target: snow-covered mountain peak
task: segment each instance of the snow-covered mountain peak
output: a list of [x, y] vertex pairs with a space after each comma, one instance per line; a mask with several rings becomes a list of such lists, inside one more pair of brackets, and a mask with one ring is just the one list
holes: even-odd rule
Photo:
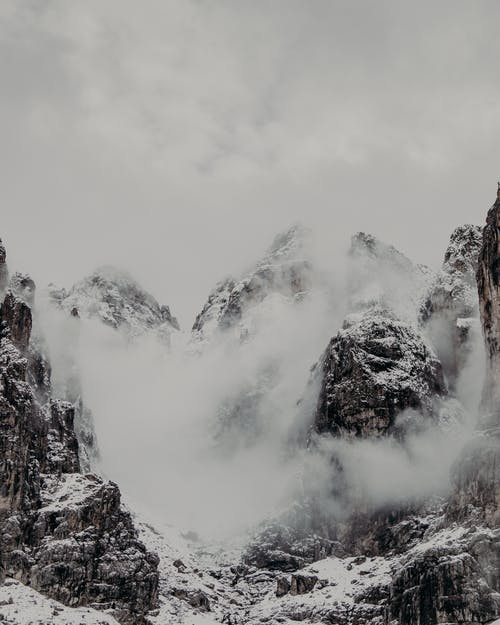
[[132, 337], [140, 335], [150, 331], [156, 331], [168, 337], [171, 332], [179, 329], [177, 319], [173, 317], [168, 306], [162, 305], [149, 293], [143, 289], [135, 279], [126, 271], [110, 266], [102, 266], [80, 281], [68, 290], [50, 285], [49, 292], [51, 299], [70, 314], [86, 318], [97, 318], [105, 324], [114, 328], [119, 328]]
[[351, 239], [350, 256], [354, 258], [365, 259], [366, 261], [379, 263], [392, 269], [410, 274], [423, 272], [423, 268], [415, 264], [401, 252], [393, 246], [385, 243], [370, 234], [362, 232], [357, 232]]
[[313, 269], [310, 258], [311, 232], [303, 226], [295, 225], [287, 230], [277, 235], [265, 255], [239, 278], [229, 277], [218, 283], [210, 294], [206, 303], [197, 317], [193, 326], [194, 339], [204, 340], [212, 336], [214, 332], [234, 327], [242, 322], [245, 311], [261, 303], [269, 296], [277, 294], [292, 301], [307, 292], [311, 285]]
[[351, 297], [350, 308], [355, 311], [362, 311], [375, 307], [381, 307], [387, 310], [392, 310], [395, 316], [408, 322], [416, 324], [422, 300], [434, 276], [433, 272], [426, 267], [414, 263], [396, 248], [381, 241], [372, 235], [363, 232], [359, 232], [352, 237], [349, 253], [350, 263], [350, 272], [348, 276], [348, 289]]
[[271, 245], [268, 249], [264, 258], [261, 262], [272, 261], [278, 262], [281, 260], [296, 258], [300, 255], [309, 255], [312, 236], [312, 230], [301, 224], [295, 224], [288, 229], [276, 235]]

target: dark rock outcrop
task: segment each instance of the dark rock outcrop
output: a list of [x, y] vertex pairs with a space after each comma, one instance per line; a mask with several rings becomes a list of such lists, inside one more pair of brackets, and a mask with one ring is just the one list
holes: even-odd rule
[[395, 319], [384, 311], [373, 310], [354, 318], [333, 338], [318, 364], [314, 373], [321, 376], [322, 382], [314, 422], [314, 429], [320, 433], [329, 432], [335, 436], [351, 438], [379, 436], [407, 426], [403, 423], [399, 424], [397, 420], [398, 415], [409, 408], [431, 416], [435, 398], [445, 394], [446, 390], [440, 363], [421, 338], [411, 326]]
[[[0, 348], [0, 581], [9, 575], [52, 597], [72, 606], [84, 605], [110, 609], [121, 623], [135, 625], [143, 622], [145, 613], [156, 604], [158, 579], [156, 556], [149, 553], [138, 539], [130, 515], [121, 508], [118, 486], [91, 475], [81, 475], [77, 441], [74, 430], [75, 409], [71, 403], [50, 397], [50, 368], [44, 366], [42, 357], [35, 358], [36, 347], [31, 340], [34, 285], [27, 277], [18, 275], [6, 293], [0, 308], [1, 337]], [[45, 393], [41, 393], [36, 378], [44, 379]], [[34, 362], [38, 362], [39, 374], [29, 372]]]
[[[480, 249], [477, 276], [480, 312], [488, 359], [486, 380], [478, 430], [472, 440], [468, 442], [452, 467], [453, 492], [450, 497], [443, 522], [448, 526], [449, 537], [433, 538], [429, 548], [415, 550], [407, 556], [393, 578], [388, 606], [388, 622], [395, 620], [402, 625], [425, 625], [440, 622], [484, 624], [494, 620], [500, 613], [500, 533], [499, 529], [500, 469], [500, 395], [498, 391], [500, 379], [499, 333], [500, 329], [499, 280], [498, 272], [499, 257], [500, 198], [489, 211]], [[431, 313], [445, 315], [451, 323], [460, 315], [475, 315], [475, 302], [470, 293], [471, 275], [474, 269], [477, 244], [477, 231], [469, 227], [455, 232], [465, 234], [464, 245], [455, 245], [454, 249], [461, 250], [457, 255], [448, 254], [445, 263], [452, 263], [448, 276], [454, 276], [457, 290], [444, 289], [442, 298], [435, 290]], [[452, 534], [461, 528], [464, 535], [457, 538]]]
[[306, 594], [312, 591], [316, 585], [318, 581], [318, 577], [311, 575], [295, 574], [291, 576], [290, 591], [290, 595], [299, 595]]
[[6, 262], [6, 249], [2, 242], [0, 238], [0, 297], [6, 289], [8, 282], [8, 270]]
[[302, 528], [298, 528], [284, 522], [272, 522], [261, 528], [248, 544], [243, 559], [246, 565], [275, 571], [290, 572], [296, 571], [306, 565], [328, 556], [335, 552], [338, 547], [334, 542], [310, 531], [306, 531]]
[[484, 391], [483, 412], [488, 416], [484, 421], [485, 425], [500, 426], [500, 268], [500, 198], [495, 203], [488, 212], [479, 259], [479, 265], [477, 274], [480, 312], [488, 359], [487, 378]]

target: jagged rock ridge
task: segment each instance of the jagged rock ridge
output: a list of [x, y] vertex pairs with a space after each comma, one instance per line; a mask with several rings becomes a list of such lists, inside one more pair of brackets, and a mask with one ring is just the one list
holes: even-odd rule
[[140, 335], [147, 331], [154, 331], [161, 337], [167, 340], [172, 332], [179, 329], [177, 319], [172, 315], [168, 306], [160, 305], [155, 298], [141, 287], [127, 272], [108, 266], [99, 268], [76, 284], [68, 290], [51, 287], [50, 294], [54, 302], [69, 313], [76, 316], [96, 318], [113, 328], [120, 328], [130, 336]]
[[312, 268], [309, 249], [309, 231], [301, 226], [295, 226], [277, 236], [263, 258], [240, 279], [227, 278], [218, 284], [210, 294], [206, 303], [194, 322], [193, 329], [193, 337], [198, 340], [209, 338], [214, 332], [234, 327], [242, 320], [244, 313], [247, 309], [261, 302], [271, 293], [277, 293], [290, 298], [299, 297], [310, 288], [312, 277]]

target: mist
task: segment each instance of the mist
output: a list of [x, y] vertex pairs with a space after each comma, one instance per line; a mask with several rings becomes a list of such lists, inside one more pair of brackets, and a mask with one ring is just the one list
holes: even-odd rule
[[[416, 328], [418, 321], [417, 311], [429, 274], [398, 255], [377, 261], [345, 254], [345, 244], [328, 253], [320, 246], [313, 249], [315, 276], [309, 294], [297, 301], [274, 291], [244, 311], [243, 325], [217, 332], [201, 344], [188, 330], [173, 334], [170, 347], [150, 333], [134, 339], [95, 320], [69, 318], [42, 299], [40, 310], [41, 323], [49, 345], [55, 389], [63, 394], [69, 375], [78, 377], [84, 402], [93, 411], [101, 461], [93, 467], [118, 483], [132, 507], [185, 531], [195, 531], [204, 539], [225, 539], [246, 533], [264, 520], [277, 517], [306, 496], [314, 496], [321, 509], [344, 518], [355, 501], [362, 500], [374, 508], [444, 495], [450, 488], [450, 470], [457, 455], [474, 430], [484, 373], [484, 352], [479, 328], [472, 334], [471, 348], [457, 384], [457, 395], [441, 399], [435, 407], [435, 420], [416, 414], [402, 413], [397, 419], [418, 424], [402, 439], [390, 437], [349, 441], [323, 436], [312, 446], [307, 444], [319, 392], [318, 379], [310, 373], [331, 339], [342, 326], [346, 314], [379, 303]], [[332, 457], [344, 467], [340, 477], [332, 468]], [[347, 495], [332, 495], [341, 483]]]

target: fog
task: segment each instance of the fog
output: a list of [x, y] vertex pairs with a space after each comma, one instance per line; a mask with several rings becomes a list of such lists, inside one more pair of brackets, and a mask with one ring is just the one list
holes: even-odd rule
[[[374, 508], [424, 500], [446, 494], [450, 488], [450, 469], [460, 450], [472, 433], [476, 422], [484, 371], [484, 352], [479, 327], [473, 331], [470, 353], [458, 379], [456, 395], [436, 400], [434, 419], [413, 413], [402, 413], [397, 419], [418, 424], [403, 439], [345, 440], [323, 437], [308, 445], [321, 380], [310, 371], [340, 328], [347, 313], [380, 304], [415, 328], [427, 274], [390, 248], [382, 248], [382, 261], [362, 256], [347, 257], [342, 246], [332, 253], [316, 247], [312, 250], [314, 273], [308, 294], [298, 302], [271, 289], [263, 301], [244, 310], [242, 325], [214, 333], [201, 342], [188, 332], [175, 333], [169, 346], [150, 333], [132, 340], [127, 334], [108, 327], [96, 319], [71, 319], [41, 298], [40, 318], [49, 346], [56, 392], [64, 393], [69, 375], [78, 377], [85, 404], [93, 411], [101, 456], [94, 468], [118, 483], [131, 506], [184, 531], [193, 530], [205, 539], [227, 539], [250, 530], [264, 520], [281, 515], [296, 504], [313, 497], [318, 508], [342, 519], [359, 500]], [[342, 474], [335, 472], [333, 458], [343, 466]], [[440, 345], [444, 353], [452, 347]]]
[[[87, 405], [93, 409], [104, 471], [135, 501], [173, 523], [212, 535], [238, 531], [287, 506], [301, 487], [329, 490], [328, 456], [335, 451], [351, 469], [352, 489], [368, 493], [374, 504], [447, 490], [450, 463], [474, 423], [480, 394], [483, 357], [480, 336], [457, 385], [460, 419], [453, 419], [444, 445], [434, 429], [424, 428], [401, 445], [387, 440], [321, 447], [313, 454], [298, 444], [307, 430], [315, 400], [309, 371], [354, 304], [380, 299], [409, 323], [416, 323], [415, 297], [420, 287], [389, 271], [377, 271], [359, 292], [352, 289], [359, 277], [345, 263], [350, 234], [360, 230], [380, 236], [416, 261], [438, 268], [451, 232], [460, 223], [480, 223], [495, 194], [500, 140], [500, 87], [498, 76], [500, 6], [497, 0], [424, 2], [321, 0], [260, 2], [196, 0], [134, 1], [3, 0], [0, 4], [0, 180], [2, 191], [1, 231], [11, 268], [31, 273], [39, 286], [52, 282], [68, 286], [103, 263], [125, 268], [180, 320], [182, 331], [169, 350], [147, 337], [131, 342], [96, 322], [67, 320], [42, 306], [41, 315], [53, 361], [55, 386], [64, 394], [69, 374], [77, 376]], [[189, 328], [216, 282], [228, 274], [237, 275], [258, 258], [274, 235], [298, 220], [313, 229], [322, 287], [299, 305], [274, 295], [251, 313], [252, 339], [236, 346], [235, 337], [222, 336], [198, 353], [190, 344]], [[252, 428], [223, 422], [235, 398], [250, 397]], [[447, 341], [435, 347], [446, 353]]]

